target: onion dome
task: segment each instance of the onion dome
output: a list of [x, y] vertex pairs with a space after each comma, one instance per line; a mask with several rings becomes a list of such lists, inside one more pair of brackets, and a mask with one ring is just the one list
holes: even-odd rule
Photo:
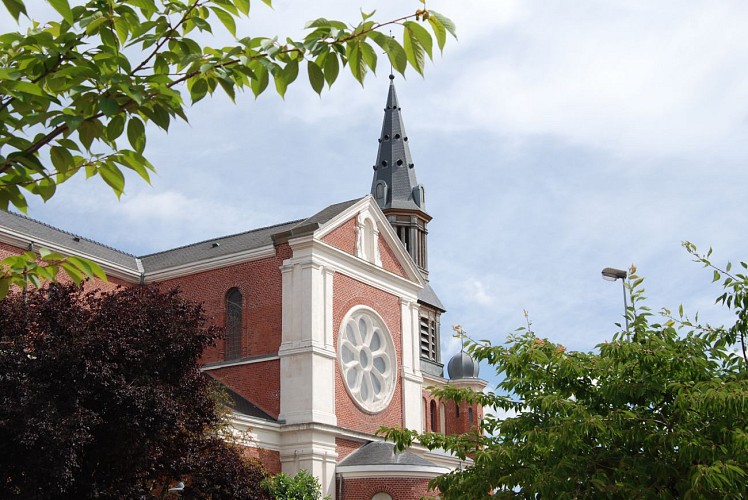
[[450, 380], [478, 378], [479, 372], [479, 363], [472, 359], [473, 358], [463, 351], [461, 351], [452, 357], [449, 362], [447, 367]]

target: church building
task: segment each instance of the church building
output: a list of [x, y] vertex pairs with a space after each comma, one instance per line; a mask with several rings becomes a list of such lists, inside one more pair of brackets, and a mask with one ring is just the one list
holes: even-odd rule
[[97, 261], [109, 277], [109, 283], [98, 283], [103, 288], [159, 283], [163, 288], [179, 287], [187, 297], [203, 304], [208, 317], [227, 328], [225, 338], [203, 355], [203, 371], [226, 386], [232, 403], [232, 422], [239, 440], [274, 473], [308, 470], [320, 479], [324, 495], [340, 499], [415, 499], [428, 494], [428, 480], [462, 465], [456, 457], [416, 446], [400, 454], [374, 433], [381, 426], [399, 426], [426, 432], [463, 433], [481, 420], [483, 408], [463, 402], [459, 405], [435, 399], [426, 388], [449, 383], [481, 390], [486, 383], [478, 378], [478, 365], [463, 351], [450, 360], [446, 374], [440, 352], [440, 318], [446, 309], [429, 283], [427, 193], [419, 183], [392, 76], [390, 83], [369, 195], [328, 206], [309, 217], [138, 257], [19, 215], [0, 211], [0, 258], [39, 246]]

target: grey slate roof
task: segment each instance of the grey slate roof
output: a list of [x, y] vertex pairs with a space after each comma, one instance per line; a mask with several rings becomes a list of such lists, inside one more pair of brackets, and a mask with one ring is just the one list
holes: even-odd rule
[[[408, 138], [404, 125], [392, 75], [390, 75], [390, 84], [382, 129], [379, 139], [379, 145], [372, 184], [371, 193], [381, 208], [407, 209], [425, 211], [422, 200], [413, 198], [413, 191], [418, 185], [413, 162], [408, 143]], [[382, 180], [387, 186], [386, 199], [376, 199], [376, 186]]]
[[419, 292], [417, 297], [418, 301], [434, 307], [442, 311], [442, 312], [446, 312], [446, 309], [443, 304], [438, 297], [433, 289], [428, 282], [426, 282], [424, 288]]
[[0, 210], [0, 226], [25, 236], [29, 237], [29, 243], [40, 240], [66, 247], [83, 255], [87, 255], [119, 265], [135, 272], [138, 270], [135, 256], [100, 243], [51, 226], [22, 215]]
[[142, 262], [145, 273], [157, 271], [191, 263], [205, 259], [226, 256], [240, 252], [258, 248], [273, 244], [272, 235], [290, 229], [303, 220], [302, 219], [231, 235], [216, 238], [157, 253], [146, 255], [141, 257]]
[[394, 450], [394, 444], [389, 442], [373, 441], [363, 446], [349, 455], [337, 465], [342, 466], [395, 465], [407, 465], [431, 467], [438, 467], [437, 465], [411, 452], [407, 451], [396, 453]]
[[360, 200], [361, 198], [331, 205], [310, 217], [230, 235], [211, 239], [177, 248], [138, 257], [83, 237], [56, 228], [25, 216], [0, 210], [0, 226], [28, 237], [29, 241], [45, 241], [69, 248], [77, 252], [120, 265], [135, 273], [140, 273], [137, 262], [140, 258], [144, 274], [183, 265], [187, 265], [206, 259], [227, 256], [240, 252], [259, 248], [274, 244], [274, 238], [280, 234], [294, 236], [313, 231]]

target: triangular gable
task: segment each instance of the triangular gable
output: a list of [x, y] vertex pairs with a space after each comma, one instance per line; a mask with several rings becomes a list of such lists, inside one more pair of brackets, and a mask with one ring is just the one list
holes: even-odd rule
[[371, 195], [365, 197], [320, 226], [315, 232], [314, 238], [348, 253], [397, 275], [415, 282], [423, 286], [424, 282], [420, 273], [390, 224]]

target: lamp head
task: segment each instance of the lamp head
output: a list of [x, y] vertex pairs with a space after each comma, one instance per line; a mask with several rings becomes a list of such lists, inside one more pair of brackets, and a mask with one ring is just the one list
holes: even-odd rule
[[623, 270], [608, 267], [603, 269], [601, 273], [603, 278], [604, 279], [610, 281], [615, 281], [618, 279], [626, 279], [627, 275], [627, 272]]

